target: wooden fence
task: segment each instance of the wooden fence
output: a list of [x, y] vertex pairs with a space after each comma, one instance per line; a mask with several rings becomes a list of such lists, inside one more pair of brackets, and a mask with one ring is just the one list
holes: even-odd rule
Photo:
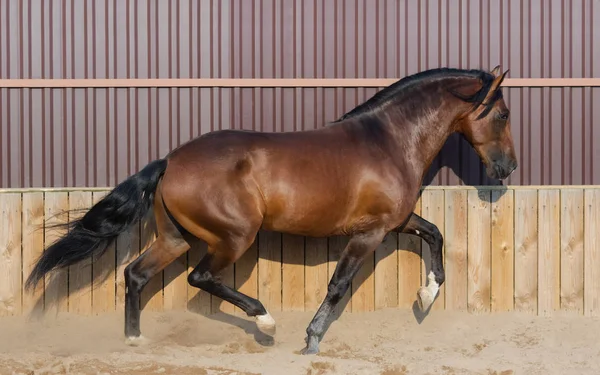
[[[415, 211], [439, 226], [444, 236], [446, 281], [432, 309], [464, 310], [474, 313], [517, 310], [545, 316], [557, 310], [571, 310], [587, 315], [600, 315], [600, 186], [584, 187], [513, 187], [505, 188], [431, 187], [424, 190]], [[0, 315], [17, 315], [43, 311], [47, 313], [68, 312], [90, 315], [122, 309], [124, 297], [123, 269], [130, 257], [144, 251], [154, 235], [152, 221], [139, 223], [133, 230], [122, 235], [103, 257], [96, 262], [87, 262], [51, 276], [32, 294], [23, 292], [22, 286], [35, 260], [60, 233], [43, 225], [70, 219], [60, 215], [63, 209], [87, 208], [107, 193], [108, 189], [64, 190], [51, 189], [29, 190], [9, 190], [0, 191]], [[258, 297], [269, 310], [316, 310], [326, 294], [328, 282], [348, 238], [314, 239], [262, 231], [253, 245], [237, 263], [225, 272], [223, 281], [252, 296]], [[416, 237], [390, 234], [368, 260], [352, 283], [352, 289], [344, 301], [346, 311], [369, 311], [387, 307], [412, 308], [416, 292], [428, 272], [429, 247]], [[206, 249], [194, 248], [152, 279], [142, 296], [146, 310], [188, 309], [205, 314], [221, 311], [239, 313], [233, 306], [186, 284], [186, 278]]]

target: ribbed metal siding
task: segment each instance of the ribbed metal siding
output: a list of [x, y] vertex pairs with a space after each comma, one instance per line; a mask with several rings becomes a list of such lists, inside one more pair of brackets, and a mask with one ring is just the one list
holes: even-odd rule
[[[374, 1], [260, 0], [201, 1], [69, 0], [0, 0], [0, 78], [196, 78], [200, 77], [245, 78], [351, 78], [400, 77], [437, 66], [489, 69], [498, 63], [510, 70], [509, 77], [595, 77], [600, 73], [600, 2], [596, 0], [569, 1], [561, 0], [544, 1], [508, 0], [492, 2], [469, 0]], [[219, 128], [250, 128], [279, 131], [312, 128], [334, 119], [374, 93], [375, 89], [358, 88], [354, 89], [204, 89], [0, 89], [0, 187], [113, 185], [152, 159], [161, 156], [190, 137]], [[510, 108], [521, 167], [509, 182], [513, 184], [600, 184], [600, 149], [591, 147], [600, 134], [600, 88], [504, 88]], [[486, 183], [480, 163], [467, 145], [452, 139], [435, 166], [450, 164], [468, 184]], [[456, 184], [461, 181], [445, 167], [432, 182], [436, 184]]]

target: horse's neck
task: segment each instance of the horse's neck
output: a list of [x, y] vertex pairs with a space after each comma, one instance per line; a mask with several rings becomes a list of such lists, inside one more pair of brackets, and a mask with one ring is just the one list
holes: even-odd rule
[[408, 141], [406, 144], [407, 157], [410, 158], [417, 173], [422, 180], [436, 156], [437, 156], [448, 138], [453, 133], [452, 126], [452, 122], [456, 115], [457, 109], [443, 107], [424, 109], [422, 113], [416, 118], [406, 120], [404, 131], [407, 132]]

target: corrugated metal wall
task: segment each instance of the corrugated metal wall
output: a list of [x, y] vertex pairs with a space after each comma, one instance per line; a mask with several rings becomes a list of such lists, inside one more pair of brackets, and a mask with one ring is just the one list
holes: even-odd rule
[[[489, 69], [499, 63], [510, 70], [509, 77], [595, 77], [600, 71], [600, 0], [505, 1], [449, 0], [391, 1], [377, 0], [200, 0], [163, 1], [159, 0], [0, 0], [0, 78], [352, 78], [399, 77], [440, 66]], [[77, 89], [0, 89], [0, 187], [59, 186], [110, 186], [191, 137], [219, 128], [246, 128], [281, 131], [319, 127], [371, 96], [377, 89], [363, 88], [209, 88]], [[521, 167], [508, 183], [515, 184], [600, 184], [600, 148], [593, 147], [600, 134], [600, 88], [505, 88]], [[431, 183], [436, 184], [460, 184], [455, 172], [468, 184], [488, 183], [476, 156], [462, 140], [452, 138], [434, 167], [444, 166]]]

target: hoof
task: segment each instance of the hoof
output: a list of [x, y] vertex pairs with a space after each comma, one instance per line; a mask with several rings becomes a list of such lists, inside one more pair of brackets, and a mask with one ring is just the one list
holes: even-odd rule
[[276, 326], [275, 321], [269, 313], [266, 314], [257, 316], [256, 317], [256, 323], [259, 330], [263, 333], [270, 336], [274, 336], [276, 332]]
[[433, 302], [435, 297], [428, 288], [424, 287], [421, 287], [418, 292], [417, 295], [417, 302], [420, 309], [423, 313], [429, 309]]
[[303, 355], [314, 355], [318, 353], [319, 351], [319, 341], [317, 337], [313, 336], [309, 336], [306, 340], [307, 346], [299, 352]]
[[318, 353], [319, 351], [318, 347], [316, 348], [312, 348], [308, 346], [301, 350], [300, 354], [303, 355], [314, 355]]
[[149, 341], [145, 337], [140, 335], [141, 336], [135, 336], [127, 337], [125, 341], [126, 345], [134, 347], [138, 347], [146, 344]]

